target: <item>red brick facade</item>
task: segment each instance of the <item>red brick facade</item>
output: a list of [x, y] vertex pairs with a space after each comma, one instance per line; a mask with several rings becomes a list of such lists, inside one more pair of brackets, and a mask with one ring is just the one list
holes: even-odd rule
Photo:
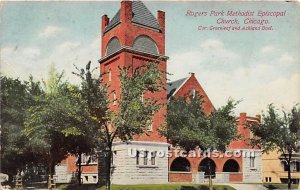
[[192, 173], [190, 172], [185, 172], [187, 173], [181, 172], [169, 172], [169, 182], [191, 182], [192, 180]]
[[[204, 111], [207, 115], [211, 113], [214, 109], [214, 107], [208, 96], [196, 78], [194, 73], [190, 73], [190, 75], [175, 91], [172, 96], [176, 98], [183, 97], [191, 94], [191, 90], [194, 89], [198, 95], [202, 96], [204, 101], [203, 106]], [[249, 144], [249, 138], [251, 137], [250, 130], [246, 128], [246, 122], [260, 122], [260, 116], [254, 117], [248, 117], [245, 113], [241, 113], [239, 117], [236, 118], [238, 132], [242, 137], [240, 140], [234, 141], [229, 145], [228, 149], [230, 150], [253, 149]], [[243, 160], [242, 155], [239, 157], [225, 157], [224, 153], [220, 153], [220, 156], [216, 157], [209, 157], [214, 163], [216, 167], [215, 170], [217, 172], [224, 172], [223, 168], [225, 164], [228, 160], [234, 160], [238, 163], [239, 169], [237, 173], [229, 173], [229, 181], [234, 181], [241, 182], [243, 179], [242, 170]], [[169, 175], [170, 182], [192, 182], [192, 177], [193, 173], [199, 172], [199, 166], [201, 161], [206, 158], [202, 156], [200, 157], [196, 157], [192, 158], [187, 156], [186, 158], [190, 164], [190, 172], [170, 172]], [[169, 160], [169, 171], [171, 171], [171, 167], [172, 163], [176, 158], [174, 152]]]
[[195, 89], [196, 93], [201, 96], [202, 96], [203, 104], [203, 108], [205, 113], [209, 114], [210, 113], [214, 110], [214, 107], [208, 96], [196, 78], [194, 73], [190, 73], [190, 75], [189, 77], [180, 88], [181, 89], [177, 89], [177, 90], [173, 95], [175, 98], [182, 97], [189, 95], [192, 89]]
[[251, 147], [249, 139], [253, 137], [252, 136], [250, 129], [246, 128], [247, 127], [246, 125], [252, 122], [260, 122], [260, 116], [258, 115], [255, 117], [250, 117], [245, 113], [240, 113], [240, 115], [237, 119], [237, 123], [238, 131], [239, 135], [241, 135], [241, 139], [236, 141], [233, 141], [229, 146], [230, 149], [260, 149], [257, 147]]
[[[102, 58], [100, 61], [100, 71], [102, 74], [111, 70], [111, 81], [108, 81], [108, 75], [104, 75], [103, 80], [104, 83], [108, 83], [110, 86], [108, 90], [110, 92], [115, 91], [117, 100], [116, 105], [111, 105], [110, 108], [114, 111], [118, 111], [118, 101], [120, 97], [120, 81], [118, 77], [119, 75], [119, 67], [130, 67], [132, 71], [138, 67], [146, 63], [155, 61], [160, 56], [164, 56], [165, 52], [165, 13], [161, 11], [157, 11], [157, 19], [160, 26], [160, 30], [157, 30], [133, 23], [132, 20], [132, 1], [121, 1], [120, 18], [120, 23], [110, 30], [106, 32], [102, 32]], [[155, 42], [159, 54], [155, 55], [140, 51], [131, 51], [124, 49], [122, 49], [112, 55], [106, 55], [107, 45], [112, 38], [118, 38], [120, 42], [120, 47], [133, 47], [134, 41], [141, 35], [149, 37]], [[164, 106], [161, 110], [154, 115], [152, 126], [153, 130], [144, 135], [136, 136], [135, 135], [134, 140], [145, 141], [166, 142], [166, 139], [159, 134], [157, 130], [165, 121], [164, 117], [166, 114], [166, 106]], [[153, 97], [160, 101], [161, 105], [166, 105], [167, 100], [167, 95], [165, 90], [152, 94], [145, 92], [144, 98], [148, 98]], [[163, 79], [164, 85], [166, 80], [166, 58], [159, 62], [159, 67], [164, 74]], [[105, 14], [102, 18], [102, 31], [105, 31], [105, 27], [109, 24], [109, 19]]]
[[[76, 173], [78, 168], [76, 164], [75, 165], [76, 161], [76, 157], [72, 156], [68, 156], [66, 159], [61, 162], [61, 164], [66, 164], [68, 168], [68, 171], [71, 173]], [[82, 165], [82, 173], [97, 173], [98, 171], [97, 165], [95, 164], [91, 164], [89, 165]]]

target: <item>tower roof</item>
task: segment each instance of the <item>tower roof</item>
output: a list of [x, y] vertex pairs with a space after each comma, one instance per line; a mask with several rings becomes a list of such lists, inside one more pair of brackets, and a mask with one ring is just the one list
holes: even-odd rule
[[[141, 25], [155, 29], [160, 30], [160, 27], [158, 22], [156, 18], [155, 17], [143, 3], [144, 2], [138, 1], [132, 1], [132, 22], [137, 24]], [[104, 31], [104, 33], [115, 27], [116, 25], [120, 23], [120, 9], [119, 9], [115, 16], [112, 19], [107, 26]]]

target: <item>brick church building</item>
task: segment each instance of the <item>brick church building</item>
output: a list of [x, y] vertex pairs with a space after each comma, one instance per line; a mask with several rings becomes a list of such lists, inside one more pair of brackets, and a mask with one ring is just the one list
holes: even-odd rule
[[[155, 113], [152, 125], [148, 127], [144, 135], [136, 136], [129, 142], [115, 142], [113, 147], [112, 184], [131, 184], [144, 183], [159, 184], [171, 182], [187, 182], [202, 183], [206, 181], [204, 169], [208, 163], [215, 172], [214, 181], [218, 183], [237, 182], [261, 182], [262, 163], [261, 160], [261, 150], [247, 146], [249, 145], [243, 140], [236, 141], [231, 143], [228, 149], [241, 153], [240, 157], [226, 157], [224, 153], [217, 157], [176, 157], [173, 153], [171, 157], [165, 156], [158, 156], [157, 152], [173, 152], [177, 150], [169, 144], [166, 139], [159, 134], [158, 129], [165, 121], [165, 116], [167, 112], [167, 105], [168, 99], [172, 96], [176, 98], [192, 93], [196, 93], [204, 97], [204, 111], [208, 114], [214, 110], [214, 107], [208, 96], [197, 80], [194, 73], [190, 73], [188, 77], [167, 83], [166, 76], [163, 76], [163, 81], [166, 86], [164, 90], [153, 94], [145, 93], [144, 98], [151, 97], [156, 98], [161, 104], [165, 105], [161, 110]], [[107, 72], [109, 74], [104, 75], [103, 82], [109, 84], [110, 97], [113, 101], [110, 106], [111, 110], [116, 111], [118, 108], [118, 101], [120, 94], [119, 67], [129, 66], [133, 70], [145, 63], [159, 60], [159, 68], [166, 73], [167, 69], [167, 62], [168, 58], [165, 54], [165, 13], [158, 10], [156, 18], [141, 1], [122, 1], [120, 10], [111, 19], [106, 15], [102, 16], [101, 50], [100, 69], [101, 73]], [[69, 157], [56, 167], [56, 183], [67, 183], [71, 181], [76, 171], [76, 157]], [[83, 155], [82, 162], [83, 166], [82, 179], [82, 183], [96, 183], [99, 179], [98, 172], [97, 157]], [[239, 133], [246, 138], [251, 138], [250, 131], [244, 128], [246, 122], [260, 122], [260, 117], [250, 117], [242, 112], [236, 120]], [[152, 156], [145, 158], [139, 157], [139, 155], [129, 156], [129, 150], [138, 150], [143, 149]], [[91, 161], [88, 165], [84, 165], [89, 157]]]

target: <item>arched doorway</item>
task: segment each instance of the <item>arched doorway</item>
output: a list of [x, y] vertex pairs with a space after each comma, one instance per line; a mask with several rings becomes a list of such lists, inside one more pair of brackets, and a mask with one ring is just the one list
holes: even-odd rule
[[230, 159], [226, 161], [223, 167], [223, 172], [239, 172], [240, 168], [238, 163], [236, 163], [238, 162], [232, 159]]
[[216, 166], [215, 162], [211, 159], [210, 158], [207, 158], [203, 159], [200, 163], [198, 167], [198, 171], [200, 172], [204, 172], [204, 177], [206, 178], [210, 176], [208, 175], [212, 175], [212, 178], [215, 178]]
[[174, 159], [171, 165], [170, 170], [173, 171], [189, 172], [190, 172], [191, 166], [190, 167], [190, 162], [185, 158], [181, 157], [177, 157], [179, 158]]

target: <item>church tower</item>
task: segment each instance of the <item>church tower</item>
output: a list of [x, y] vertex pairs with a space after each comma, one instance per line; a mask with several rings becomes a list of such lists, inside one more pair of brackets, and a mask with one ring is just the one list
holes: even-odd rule
[[[157, 17], [155, 17], [141, 1], [121, 1], [121, 7], [111, 20], [107, 15], [102, 15], [102, 31], [101, 35], [102, 41], [101, 59], [99, 60], [101, 73], [108, 73], [103, 76], [103, 82], [109, 84], [108, 92], [113, 92], [109, 98], [113, 100], [117, 99], [111, 103], [110, 108], [113, 111], [118, 111], [120, 92], [119, 68], [130, 67], [130, 72], [134, 71], [137, 67], [149, 62], [159, 61], [159, 67], [164, 74], [162, 82], [166, 85], [166, 62], [168, 58], [165, 54], [165, 13], [162, 11], [157, 11]], [[167, 98], [167, 93], [164, 88], [161, 92], [151, 93], [144, 92], [143, 98], [154, 98], [160, 101], [165, 106], [154, 115], [152, 125], [147, 127], [145, 134], [135, 136], [131, 142], [115, 142], [113, 146], [113, 160], [112, 183], [117, 184], [157, 183], [159, 184], [168, 182], [168, 159], [167, 155], [168, 149], [168, 144], [166, 139], [160, 135], [157, 129], [165, 122]]]
[[[110, 84], [109, 92], [113, 92], [110, 98], [111, 100], [116, 99], [110, 106], [111, 110], [115, 111], [118, 107], [120, 94], [119, 67], [121, 68], [130, 66], [131, 70], [132, 71], [143, 64], [160, 59], [159, 67], [164, 73], [163, 79], [165, 84], [166, 80], [166, 62], [167, 58], [165, 55], [165, 13], [161, 11], [157, 11], [157, 19], [141, 1], [121, 1], [121, 8], [111, 20], [106, 15], [102, 16], [102, 47], [100, 63], [100, 69], [101, 73], [107, 72], [108, 74], [104, 75], [103, 82]], [[147, 135], [136, 136], [133, 140], [144, 141], [166, 142], [165, 138], [161, 137], [157, 130], [159, 126], [164, 123], [164, 117], [166, 113], [166, 108], [164, 108], [154, 115], [152, 126], [147, 126]], [[166, 104], [167, 98], [167, 93], [165, 89], [160, 92], [152, 94], [145, 92], [144, 98], [150, 97], [154, 97], [160, 100], [162, 104]]]

